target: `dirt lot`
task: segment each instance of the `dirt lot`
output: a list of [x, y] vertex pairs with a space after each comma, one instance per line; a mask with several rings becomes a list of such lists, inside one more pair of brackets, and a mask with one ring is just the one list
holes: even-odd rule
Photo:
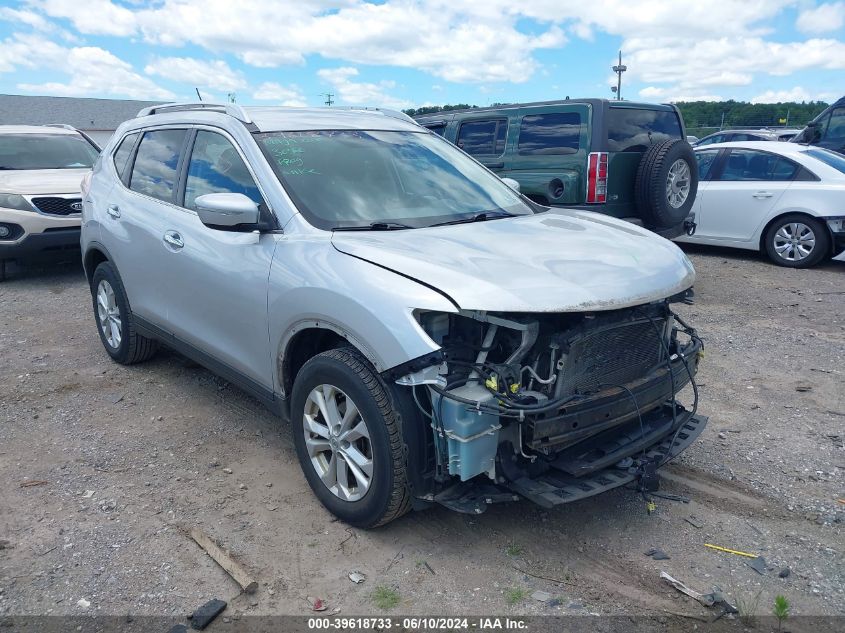
[[[707, 353], [700, 372], [701, 412], [711, 419], [701, 438], [665, 472], [663, 491], [690, 496], [689, 504], [659, 498], [653, 514], [635, 492], [622, 489], [549, 512], [525, 502], [494, 507], [481, 516], [459, 515], [440, 508], [411, 515], [376, 531], [360, 531], [333, 520], [307, 489], [285, 426], [240, 391], [174, 353], [162, 352], [152, 362], [128, 368], [113, 364], [102, 349], [93, 322], [88, 291], [77, 264], [16, 271], [0, 288], [0, 540], [0, 614], [184, 614], [214, 596], [232, 601], [228, 613], [310, 613], [308, 596], [319, 596], [343, 614], [381, 613], [375, 590], [399, 601], [392, 613], [609, 614], [705, 614], [705, 609], [659, 580], [661, 569], [704, 592], [719, 585], [730, 600], [769, 614], [775, 594], [787, 596], [794, 614], [845, 615], [845, 504], [845, 394], [845, 263], [805, 271], [776, 268], [752, 254], [688, 248], [699, 275], [696, 304], [680, 310], [704, 337]], [[182, 532], [195, 524], [222, 542], [260, 581], [256, 595], [237, 597], [237, 585]], [[746, 558], [705, 548], [704, 542], [763, 555], [770, 567], [762, 576], [749, 567]], [[556, 600], [545, 604], [529, 597], [536, 590], [548, 591]], [[656, 546], [671, 557], [657, 562], [643, 553]], [[368, 580], [357, 586], [346, 577], [351, 570], [365, 573]]]

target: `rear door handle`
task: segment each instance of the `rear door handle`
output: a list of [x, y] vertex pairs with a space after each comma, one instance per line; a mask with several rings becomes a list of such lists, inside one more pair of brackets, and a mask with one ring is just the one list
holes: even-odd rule
[[184, 247], [184, 242], [181, 236], [178, 232], [174, 231], [167, 231], [163, 237], [164, 242], [169, 245], [175, 249], [180, 249]]
[[755, 193], [754, 192], [753, 197], [760, 199], [766, 198], [770, 198], [774, 195], [770, 192], [766, 191], [759, 191]]
[[116, 219], [122, 217], [118, 205], [109, 205], [107, 208], [107, 212], [109, 216]]

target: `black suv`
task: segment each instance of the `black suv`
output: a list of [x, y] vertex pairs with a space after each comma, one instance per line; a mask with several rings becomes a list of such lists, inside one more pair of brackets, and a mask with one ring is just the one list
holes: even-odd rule
[[694, 230], [694, 217], [691, 212], [697, 190], [698, 174], [692, 148], [687, 142], [682, 116], [675, 106], [600, 99], [568, 99], [564, 100], [442, 112], [415, 117], [420, 124], [443, 136], [502, 177], [517, 180], [522, 194], [543, 205], [581, 208], [632, 220], [666, 237], [674, 237]]
[[827, 108], [805, 127], [801, 132], [791, 139], [791, 142], [795, 142], [814, 145], [840, 153], [845, 155], [845, 96]]

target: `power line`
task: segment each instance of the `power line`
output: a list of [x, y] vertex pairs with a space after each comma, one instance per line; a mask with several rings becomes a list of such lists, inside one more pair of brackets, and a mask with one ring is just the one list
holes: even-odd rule
[[331, 106], [334, 104], [334, 100], [331, 98], [336, 95], [332, 94], [334, 93], [320, 93], [322, 97], [323, 96], [326, 97], [326, 101], [323, 103], [327, 106]]

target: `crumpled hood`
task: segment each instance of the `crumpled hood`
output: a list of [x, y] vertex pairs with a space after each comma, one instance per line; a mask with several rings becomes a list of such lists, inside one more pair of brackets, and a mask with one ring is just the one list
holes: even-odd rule
[[331, 240], [337, 250], [384, 267], [433, 287], [448, 295], [461, 309], [518, 312], [555, 312], [609, 310], [632, 306], [668, 297], [691, 287], [696, 276], [692, 264], [681, 250], [668, 240], [624, 221], [590, 212], [570, 210], [556, 210], [537, 215], [431, 228], [382, 232], [335, 232]]
[[0, 193], [13, 193], [24, 195], [66, 194], [81, 192], [81, 181], [90, 168], [78, 169], [24, 170], [0, 171]]

